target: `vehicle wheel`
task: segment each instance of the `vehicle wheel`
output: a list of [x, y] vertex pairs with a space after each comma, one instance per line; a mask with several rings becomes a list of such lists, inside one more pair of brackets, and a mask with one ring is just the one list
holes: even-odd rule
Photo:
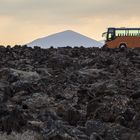
[[124, 49], [128, 47], [127, 46], [126, 44], [120, 44], [119, 47], [120, 49]]

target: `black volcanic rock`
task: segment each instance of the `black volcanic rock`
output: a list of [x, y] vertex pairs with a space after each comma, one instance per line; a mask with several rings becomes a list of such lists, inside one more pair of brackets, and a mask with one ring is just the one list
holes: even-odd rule
[[77, 47], [73, 48], [69, 47], [56, 49], [52, 48], [48, 49], [42, 49], [38, 47], [32, 48], [25, 46], [17, 46], [13, 47], [0, 47], [0, 125], [0, 131], [10, 133], [13, 131], [21, 132], [27, 130], [38, 131], [47, 140], [128, 140], [138, 140], [140, 135], [140, 57], [140, 49], [128, 49], [122, 50], [118, 49], [96, 48], [91, 48]]

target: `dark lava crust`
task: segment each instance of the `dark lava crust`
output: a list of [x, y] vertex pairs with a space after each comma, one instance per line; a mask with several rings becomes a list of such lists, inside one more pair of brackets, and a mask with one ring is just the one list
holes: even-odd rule
[[5, 48], [0, 46], [0, 131], [10, 134], [12, 131], [21, 132], [28, 130], [36, 131], [43, 135], [44, 140], [140, 140], [140, 49], [115, 49], [113, 50], [105, 48], [86, 48], [82, 47], [78, 48], [77, 47], [73, 48], [69, 47], [56, 49], [52, 48], [48, 49], [40, 49], [38, 46], [33, 49], [25, 46], [22, 47], [16, 46], [12, 48], [9, 47]]

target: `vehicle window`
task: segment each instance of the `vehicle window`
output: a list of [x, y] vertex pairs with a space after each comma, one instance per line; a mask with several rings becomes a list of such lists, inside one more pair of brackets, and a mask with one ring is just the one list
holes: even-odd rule
[[109, 29], [108, 31], [107, 38], [108, 36], [108, 40], [110, 40], [114, 39], [115, 33], [114, 35], [115, 31], [114, 29]]
[[109, 33], [108, 36], [108, 40], [112, 40], [114, 38], [114, 34], [113, 33]]
[[116, 30], [116, 36], [140, 36], [140, 30]]
[[125, 36], [126, 34], [126, 30], [116, 30], [116, 36]]
[[129, 35], [132, 36], [139, 36], [139, 30], [129, 30]]
[[109, 34], [109, 39], [113, 38], [112, 37], [112, 34], [110, 32]]

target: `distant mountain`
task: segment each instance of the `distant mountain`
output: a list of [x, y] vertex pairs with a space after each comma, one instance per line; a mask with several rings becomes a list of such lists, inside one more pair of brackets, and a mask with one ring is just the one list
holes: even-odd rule
[[101, 47], [103, 44], [95, 40], [78, 33], [70, 30], [66, 30], [66, 31], [61, 32], [47, 36], [47, 37], [40, 38], [35, 40], [28, 44], [27, 45], [31, 47], [35, 46], [39, 46], [43, 48], [49, 48], [51, 46], [56, 47], [54, 48], [60, 47], [64, 47], [69, 46], [73, 47], [76, 46], [81, 47], [79, 46], [90, 47]]
[[105, 44], [105, 40], [100, 40], [99, 42], [103, 44], [104, 45]]

